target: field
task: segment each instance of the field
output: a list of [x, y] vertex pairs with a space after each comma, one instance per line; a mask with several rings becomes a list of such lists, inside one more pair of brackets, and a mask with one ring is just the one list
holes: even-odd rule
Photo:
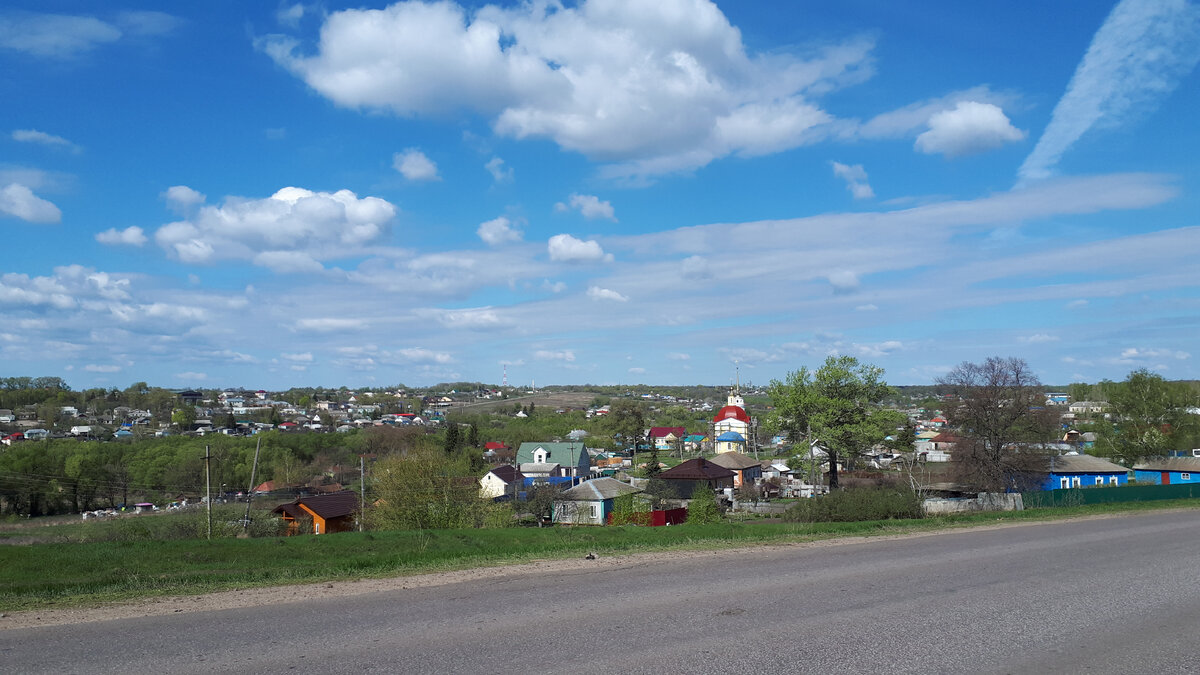
[[[43, 608], [92, 606], [141, 598], [338, 580], [409, 575], [426, 572], [486, 567], [538, 560], [576, 558], [593, 551], [602, 555], [654, 551], [693, 550], [801, 542], [840, 537], [921, 532], [948, 528], [1173, 508], [1200, 508], [1200, 499], [1168, 502], [1116, 504], [913, 520], [852, 523], [729, 523], [652, 528], [632, 527], [576, 528], [515, 528], [488, 530], [443, 530], [348, 533], [321, 536], [202, 539], [168, 541], [127, 539], [105, 534], [105, 528], [131, 527], [117, 523], [80, 523], [42, 528], [41, 537], [54, 537], [54, 527], [71, 528], [70, 537], [81, 537], [86, 528], [94, 528], [87, 543], [48, 543], [32, 545], [0, 545], [0, 611]], [[154, 516], [165, 527], [174, 516]]]
[[514, 396], [507, 399], [486, 400], [462, 405], [456, 404], [446, 409], [449, 415], [457, 412], [472, 413], [489, 413], [503, 411], [511, 411], [515, 404], [526, 406], [533, 402], [536, 408], [555, 410], [560, 408], [577, 410], [586, 409], [598, 395], [594, 393], [584, 392], [547, 392]]

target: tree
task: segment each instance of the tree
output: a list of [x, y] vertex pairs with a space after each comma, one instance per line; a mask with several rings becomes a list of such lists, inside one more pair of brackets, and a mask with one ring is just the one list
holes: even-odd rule
[[696, 486], [688, 505], [687, 510], [688, 514], [686, 523], [691, 524], [708, 524], [721, 522], [723, 515], [717, 502], [713, 489], [706, 482], [701, 482]]
[[479, 432], [477, 424], [475, 422], [471, 422], [469, 427], [467, 445], [472, 448], [479, 448], [481, 443], [480, 442]]
[[460, 430], [457, 422], [449, 422], [447, 425], [443, 449], [448, 454], [453, 454], [460, 444]]
[[1169, 450], [1191, 449], [1200, 437], [1200, 418], [1187, 410], [1200, 405], [1200, 397], [1187, 383], [1166, 381], [1162, 376], [1144, 369], [1132, 371], [1122, 383], [1105, 382], [1104, 387], [1109, 393], [1111, 423], [1099, 426], [1097, 452], [1130, 466], [1147, 458], [1166, 455]]
[[964, 362], [938, 380], [939, 386], [953, 398], [946, 411], [949, 422], [958, 429], [964, 440], [955, 445], [953, 455], [958, 479], [981, 490], [1001, 491], [1026, 489], [1041, 480], [1050, 460], [1044, 444], [1054, 439], [1057, 423], [1055, 415], [1046, 409], [1043, 386], [1023, 359], [992, 357], [981, 363]]
[[631, 447], [636, 448], [636, 445], [642, 437], [646, 427], [644, 411], [641, 405], [633, 400], [622, 399], [613, 403], [610, 407], [610, 411], [606, 418], [606, 426], [608, 431], [616, 440], [619, 450]]
[[376, 505], [366, 513], [366, 519], [373, 529], [415, 529], [497, 527], [510, 524], [512, 512], [506, 507], [479, 497], [479, 485], [476, 479], [470, 477], [464, 464], [435, 451], [418, 450], [401, 457], [395, 455], [379, 460], [372, 468], [371, 493]]
[[882, 379], [884, 370], [871, 364], [862, 364], [852, 356], [829, 356], [821, 368], [814, 373], [804, 367], [789, 374], [785, 382], [773, 380], [767, 390], [775, 410], [772, 419], [774, 425], [788, 433], [792, 442], [817, 443], [828, 452], [830, 468], [829, 487], [838, 488], [837, 463], [839, 456], [844, 457], [850, 465], [856, 457], [876, 443], [880, 442], [904, 420], [900, 412], [880, 408], [880, 403], [894, 392]]
[[171, 420], [173, 424], [185, 431], [190, 431], [194, 425], [196, 418], [196, 412], [194, 407], [186, 404], [184, 407], [175, 410], [172, 414]]

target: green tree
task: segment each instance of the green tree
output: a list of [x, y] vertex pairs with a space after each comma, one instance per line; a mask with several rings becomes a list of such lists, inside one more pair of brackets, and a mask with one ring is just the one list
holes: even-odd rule
[[1200, 406], [1200, 397], [1188, 383], [1167, 381], [1162, 376], [1144, 369], [1132, 371], [1121, 383], [1104, 382], [1109, 398], [1111, 422], [1099, 425], [1097, 452], [1130, 466], [1147, 458], [1166, 455], [1169, 450], [1192, 449], [1200, 438], [1200, 416], [1189, 413], [1188, 409]]
[[194, 406], [186, 405], [173, 411], [171, 419], [172, 424], [185, 431], [191, 430], [194, 425], [196, 418], [196, 412]]
[[609, 413], [605, 419], [606, 432], [614, 438], [618, 449], [635, 449], [638, 442], [642, 439], [646, 426], [644, 409], [640, 403], [627, 399], [620, 399], [611, 404]]
[[460, 436], [460, 430], [457, 422], [448, 422], [445, 433], [443, 450], [448, 454], [453, 454], [459, 446], [461, 441]]
[[394, 455], [378, 461], [372, 468], [369, 495], [377, 505], [366, 514], [366, 521], [374, 529], [426, 529], [500, 527], [511, 523], [512, 510], [507, 507], [479, 497], [479, 482], [468, 474], [464, 464], [436, 451], [419, 450], [402, 457]]
[[715, 494], [711, 487], [702, 482], [695, 487], [687, 508], [687, 524], [705, 524], [718, 523], [722, 521], [723, 515], [717, 502]]
[[883, 369], [867, 364], [861, 364], [856, 358], [848, 356], [830, 356], [815, 374], [804, 367], [789, 374], [785, 381], [772, 380], [768, 391], [774, 410], [772, 424], [788, 433], [792, 441], [821, 445], [829, 454], [830, 488], [838, 487], [837, 460], [843, 456], [850, 465], [856, 457], [876, 443], [880, 442], [904, 420], [900, 412], [880, 408], [880, 403], [894, 392], [883, 380]]
[[469, 424], [467, 445], [472, 448], [479, 448], [481, 444], [478, 427], [474, 421]]

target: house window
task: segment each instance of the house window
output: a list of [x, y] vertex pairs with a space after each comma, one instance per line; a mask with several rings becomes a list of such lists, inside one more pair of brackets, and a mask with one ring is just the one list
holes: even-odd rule
[[1065, 489], [1069, 488], [1070, 486], [1068, 477], [1060, 477], [1060, 488]]
[[1072, 487], [1080, 487], [1081, 485], [1081, 479], [1079, 476], [1075, 476], [1073, 477], [1072, 478]]
[[1118, 485], [1119, 481], [1117, 476], [1112, 476], [1110, 477], [1109, 478], [1109, 483], [1113, 485]]
[[565, 519], [567, 516], [567, 504], [560, 504], [558, 508], [559, 514], [559, 519]]
[[1103, 477], [1096, 477], [1095, 480], [1095, 484], [1098, 485], [1103, 485], [1104, 481]]
[[1191, 480], [1191, 478], [1190, 473], [1181, 473], [1181, 480], [1188, 481], [1186, 480]]
[[598, 507], [596, 504], [592, 504], [590, 508], [591, 508], [591, 518], [595, 520], [598, 516]]

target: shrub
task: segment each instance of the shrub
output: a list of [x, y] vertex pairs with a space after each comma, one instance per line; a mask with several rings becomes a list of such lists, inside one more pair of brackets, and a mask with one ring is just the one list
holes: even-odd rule
[[704, 524], [717, 523], [723, 521], [723, 515], [717, 502], [714, 491], [706, 486], [695, 489], [688, 505], [688, 511], [687, 524]]
[[923, 517], [922, 500], [913, 490], [902, 488], [865, 488], [852, 490], [838, 490], [826, 495], [802, 500], [789, 509], [784, 515], [784, 520], [792, 522], [851, 522], [896, 519], [914, 519]]

